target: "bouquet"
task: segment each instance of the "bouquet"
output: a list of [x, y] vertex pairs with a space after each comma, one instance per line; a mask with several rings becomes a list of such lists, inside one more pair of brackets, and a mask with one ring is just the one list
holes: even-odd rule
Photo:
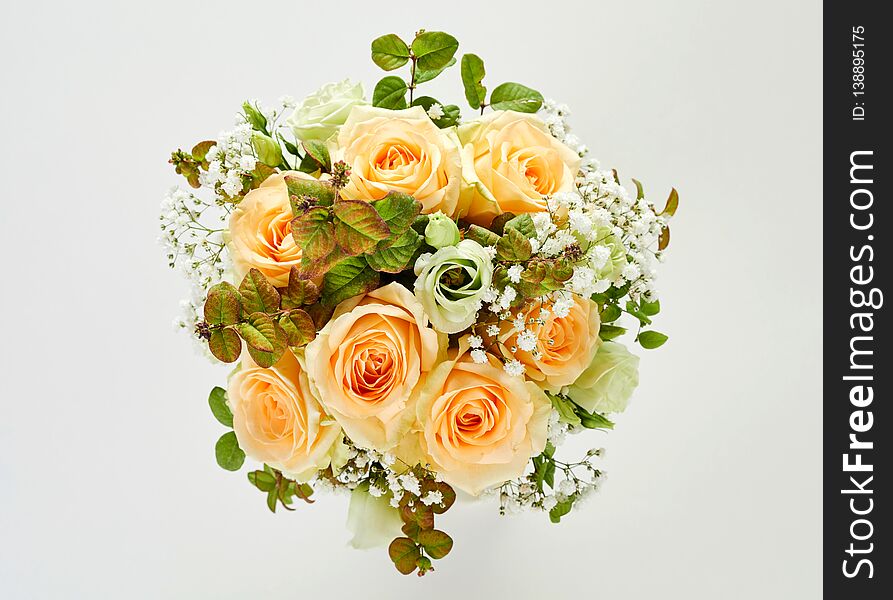
[[[453, 539], [434, 522], [461, 497], [493, 496], [502, 514], [524, 508], [541, 511], [557, 523], [599, 487], [605, 476], [597, 464], [602, 448], [571, 459], [558, 452], [567, 434], [613, 428], [613, 415], [624, 410], [638, 381], [638, 359], [626, 345], [655, 349], [668, 338], [650, 326], [660, 307], [655, 286], [656, 268], [669, 241], [668, 221], [679, 203], [675, 189], [661, 211], [647, 199], [638, 180], [632, 193], [622, 186], [616, 171], [601, 169], [566, 123], [568, 109], [524, 85], [508, 81], [487, 90], [483, 59], [470, 53], [457, 60], [458, 41], [448, 33], [422, 30], [409, 43], [391, 33], [371, 43], [371, 59], [388, 74], [376, 83], [369, 102], [361, 85], [348, 80], [326, 85], [299, 103], [286, 97], [272, 107], [246, 101], [233, 129], [173, 154], [170, 162], [196, 192], [174, 188], [162, 202], [161, 229], [170, 267], [181, 267], [194, 286], [176, 326], [190, 332], [214, 360], [235, 365], [225, 386], [212, 389], [208, 402], [215, 418], [228, 429], [216, 444], [216, 460], [225, 470], [241, 470], [246, 457], [258, 465], [246, 475], [273, 512], [312, 502], [320, 490], [350, 493], [349, 523], [356, 548], [384, 545], [399, 572], [424, 574], [453, 549]], [[460, 107], [420, 93], [428, 81], [457, 72], [473, 114], [462, 117]]]

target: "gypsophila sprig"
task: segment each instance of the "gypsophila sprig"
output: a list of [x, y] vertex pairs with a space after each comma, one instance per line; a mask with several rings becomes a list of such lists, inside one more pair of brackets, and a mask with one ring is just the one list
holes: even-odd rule
[[[639, 383], [639, 358], [626, 346], [632, 341], [648, 351], [664, 346], [669, 336], [653, 328], [662, 308], [656, 283], [680, 197], [674, 188], [659, 209], [635, 178], [627, 189], [616, 171], [602, 168], [569, 126], [569, 110], [529, 86], [494, 79], [479, 55], [459, 52], [459, 41], [447, 32], [419, 30], [409, 36], [389, 32], [371, 41], [371, 61], [386, 73], [365, 93], [362, 83], [343, 78], [297, 100], [287, 96], [270, 105], [251, 99], [238, 106], [231, 128], [171, 154], [169, 161], [189, 188], [174, 188], [161, 201], [160, 238], [168, 265], [186, 275], [190, 291], [174, 324], [189, 333], [213, 362], [233, 364], [225, 387], [214, 387], [206, 402], [223, 431], [213, 445], [215, 461], [226, 471], [240, 471], [249, 460], [248, 482], [264, 494], [269, 511], [304, 512], [328, 492], [350, 495], [348, 523], [354, 547], [383, 546], [399, 573], [425, 575], [453, 551], [453, 538], [436, 526], [458, 498], [493, 498], [501, 515], [525, 509], [544, 512], [557, 524], [603, 486], [602, 447], [568, 459], [561, 450], [568, 437], [612, 430]], [[452, 103], [424, 94], [437, 76], [454, 82]], [[461, 103], [473, 109], [463, 119]]]

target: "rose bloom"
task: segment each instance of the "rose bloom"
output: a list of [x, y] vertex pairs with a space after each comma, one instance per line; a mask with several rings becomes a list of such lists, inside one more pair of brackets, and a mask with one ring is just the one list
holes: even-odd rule
[[292, 176], [304, 179], [314, 179], [309, 175], [299, 172], [284, 172], [269, 176], [258, 188], [249, 192], [236, 207], [231, 216], [229, 223], [228, 246], [238, 280], [245, 276], [251, 268], [257, 268], [274, 286], [281, 287], [287, 285], [290, 270], [293, 265], [300, 266], [302, 251], [291, 234], [290, 223], [293, 217], [284, 176]]
[[328, 467], [333, 453], [342, 436], [340, 427], [328, 417], [312, 392], [303, 364], [303, 358], [287, 351], [272, 368], [260, 368], [245, 354], [240, 368], [229, 378], [228, 397], [233, 416], [233, 427], [240, 446], [246, 455], [280, 470], [288, 476], [301, 481], [308, 481], [320, 470]]
[[408, 464], [429, 464], [451, 485], [472, 495], [478, 495], [485, 489], [522, 475], [530, 458], [539, 454], [545, 448], [551, 403], [539, 387], [521, 377], [509, 375], [493, 355], [487, 364], [476, 364], [465, 351], [468, 343], [463, 340], [459, 350], [451, 350], [452, 359], [437, 366], [419, 389], [416, 405], [417, 422], [412, 435], [406, 437], [398, 450], [398, 456]]
[[523, 213], [547, 211], [547, 205], [543, 197], [575, 189], [575, 180], [581, 160], [578, 155], [551, 135], [543, 122], [533, 115], [509, 111], [496, 111], [458, 127], [458, 135], [462, 144], [463, 175], [467, 186], [464, 190], [462, 204], [468, 207], [464, 216], [467, 221], [487, 227], [494, 217], [504, 212]]
[[447, 339], [428, 326], [428, 320], [421, 306], [409, 290], [397, 283], [391, 283], [365, 295], [349, 299], [339, 304], [331, 319], [306, 348], [309, 377], [323, 403], [353, 442], [383, 452], [393, 447], [411, 423], [413, 412], [407, 409], [411, 394], [422, 376], [431, 370], [442, 359]]
[[[533, 303], [523, 311], [527, 321], [527, 328], [536, 335], [535, 349], [528, 351], [518, 345], [518, 332], [511, 326], [511, 322], [506, 322], [499, 340], [506, 349], [514, 349], [510, 353], [526, 366], [525, 375], [548, 391], [557, 392], [562, 387], [572, 384], [590, 364], [600, 344], [599, 332], [600, 324], [598, 305], [590, 299], [573, 294], [574, 303], [565, 317], [557, 317], [551, 309], [551, 304]], [[534, 356], [534, 351], [538, 352], [539, 358]], [[548, 312], [543, 317], [543, 308]]]
[[343, 197], [350, 199], [375, 200], [384, 198], [391, 190], [411, 195], [422, 204], [422, 213], [441, 211], [454, 218], [459, 212], [459, 198], [462, 181], [462, 170], [458, 140], [453, 130], [440, 130], [430, 119], [424, 109], [418, 106], [403, 110], [390, 110], [366, 106], [360, 106], [353, 109], [337, 137], [337, 149], [333, 150], [333, 160], [344, 160], [351, 168], [350, 182], [342, 192]]
[[345, 121], [354, 106], [365, 104], [363, 89], [360, 83], [353, 84], [349, 79], [336, 83], [329, 83], [305, 98], [288, 119], [287, 123], [300, 141], [317, 140], [324, 141], [331, 137]]
[[573, 385], [568, 388], [567, 394], [575, 403], [591, 412], [595, 411], [609, 413], [621, 412], [626, 409], [630, 398], [638, 383], [638, 372], [639, 358], [627, 350], [625, 346], [619, 343], [609, 341], [603, 343], [590, 364]]

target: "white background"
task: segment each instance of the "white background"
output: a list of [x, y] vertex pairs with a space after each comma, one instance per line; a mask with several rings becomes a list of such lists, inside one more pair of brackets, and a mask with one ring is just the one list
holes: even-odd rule
[[[818, 2], [607, 2], [247, 2], [4, 2], [0, 17], [2, 198], [0, 208], [0, 259], [3, 263], [0, 403], [0, 595], [4, 598], [543, 598], [815, 598], [820, 595], [821, 264], [821, 9]], [[169, 325], [187, 284], [167, 268], [156, 242], [159, 197], [179, 180], [166, 161], [170, 152], [228, 128], [243, 98], [302, 97], [327, 81], [351, 76], [371, 87], [380, 75], [368, 57], [371, 38], [392, 31], [408, 37], [421, 26], [449, 31], [486, 62], [488, 85], [518, 80], [572, 106], [572, 125], [603, 163], [641, 181], [658, 202], [676, 185], [682, 198], [661, 283], [664, 310], [655, 326], [671, 335], [668, 345], [642, 357], [642, 384], [615, 432], [575, 439], [571, 447], [607, 446], [608, 483], [596, 499], [555, 527], [539, 514], [500, 519], [493, 504], [456, 507], [442, 521], [456, 541], [454, 552], [423, 579], [399, 577], [383, 551], [352, 551], [345, 546], [346, 499], [326, 497], [296, 513], [271, 515], [244, 475], [224, 472], [215, 465], [212, 446], [222, 430], [207, 410], [206, 394], [227, 372], [203, 361]], [[429, 88], [437, 96], [463, 105], [457, 67]]]

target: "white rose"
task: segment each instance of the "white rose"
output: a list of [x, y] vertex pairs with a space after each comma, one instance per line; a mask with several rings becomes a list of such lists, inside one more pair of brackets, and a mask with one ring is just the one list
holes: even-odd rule
[[353, 83], [347, 79], [338, 83], [327, 84], [315, 92], [307, 96], [288, 119], [287, 123], [292, 129], [296, 137], [300, 140], [326, 140], [333, 135], [346, 120], [351, 110], [354, 106], [366, 104], [361, 83]]

